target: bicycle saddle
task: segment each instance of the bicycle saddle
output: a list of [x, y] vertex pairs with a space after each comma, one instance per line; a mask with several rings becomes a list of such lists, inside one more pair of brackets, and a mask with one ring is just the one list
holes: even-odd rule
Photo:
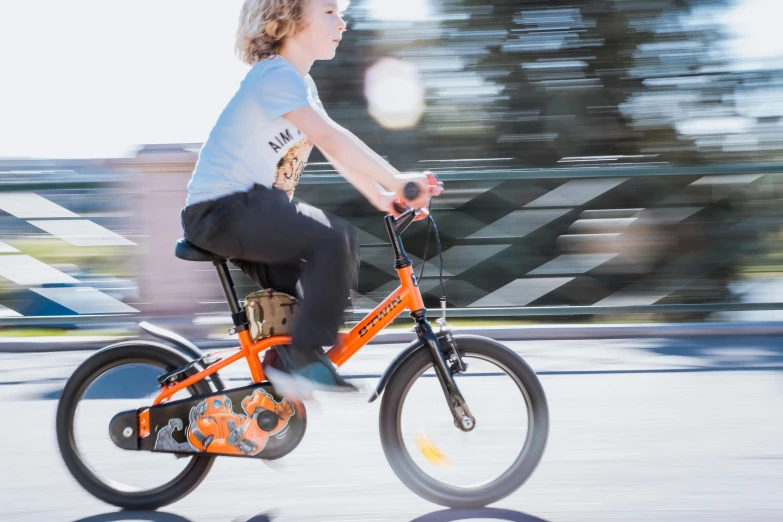
[[183, 238], [177, 241], [175, 249], [175, 255], [179, 258], [188, 261], [212, 262], [215, 261], [225, 261], [226, 258], [200, 248], [194, 245]]

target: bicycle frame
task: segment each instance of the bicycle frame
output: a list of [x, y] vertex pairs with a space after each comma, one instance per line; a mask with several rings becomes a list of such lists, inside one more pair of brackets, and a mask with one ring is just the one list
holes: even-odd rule
[[[424, 309], [423, 301], [411, 265], [397, 270], [401, 285], [361, 321], [348, 332], [339, 334], [337, 344], [326, 352], [330, 360], [339, 367], [343, 365], [385, 327], [401, 314], [406, 309], [415, 312]], [[253, 383], [262, 383], [265, 378], [259, 355], [262, 352], [273, 346], [291, 344], [291, 336], [270, 336], [255, 342], [251, 340], [249, 330], [239, 332], [240, 347], [235, 353], [212, 364], [205, 369], [184, 380], [168, 386], [155, 398], [153, 405], [158, 405], [178, 392], [207, 377], [243, 358], [247, 360]]]

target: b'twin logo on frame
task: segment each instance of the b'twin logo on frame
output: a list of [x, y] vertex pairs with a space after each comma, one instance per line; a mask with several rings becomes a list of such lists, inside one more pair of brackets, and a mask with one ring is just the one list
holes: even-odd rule
[[367, 333], [369, 328], [375, 326], [381, 319], [387, 315], [399, 305], [402, 301], [402, 297], [398, 297], [392, 301], [385, 307], [381, 310], [371, 319], [369, 323], [362, 327], [359, 331], [359, 336], [364, 337]]

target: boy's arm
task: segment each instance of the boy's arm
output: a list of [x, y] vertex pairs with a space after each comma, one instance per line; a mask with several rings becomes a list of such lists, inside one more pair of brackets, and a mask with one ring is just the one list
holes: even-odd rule
[[329, 118], [322, 115], [309, 106], [303, 106], [283, 115], [315, 143], [328, 159], [337, 167], [339, 172], [343, 175], [375, 205], [378, 202], [370, 188], [373, 181], [400, 197], [404, 197], [403, 190], [406, 183], [412, 181], [419, 185], [419, 197], [407, 203], [414, 208], [424, 208], [429, 200], [428, 179], [423, 175], [402, 175], [355, 136]]
[[391, 210], [391, 205], [396, 196], [393, 192], [389, 192], [384, 190], [373, 180], [345, 166], [338, 161], [319, 147], [319, 149], [325, 157], [344, 178], [348, 181], [375, 207], [379, 210], [386, 212]]

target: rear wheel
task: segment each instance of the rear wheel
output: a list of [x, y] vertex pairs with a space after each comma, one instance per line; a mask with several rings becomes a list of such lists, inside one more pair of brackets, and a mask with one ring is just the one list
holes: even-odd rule
[[435, 371], [430, 350], [419, 350], [400, 367], [391, 380], [383, 396], [380, 413], [380, 431], [384, 452], [394, 472], [407, 487], [420, 496], [437, 504], [454, 508], [482, 507], [506, 497], [518, 489], [532, 474], [543, 455], [548, 434], [548, 408], [543, 388], [534, 371], [515, 353], [503, 345], [490, 339], [476, 336], [454, 335], [461, 355], [468, 367], [465, 373], [455, 375], [455, 380], [476, 421], [474, 429], [466, 433], [456, 427]]
[[[150, 405], [161, 390], [156, 377], [189, 362], [185, 356], [163, 344], [148, 342], [127, 342], [107, 347], [95, 353], [82, 363], [66, 383], [59, 401], [56, 419], [57, 438], [61, 454], [67, 467], [76, 480], [92, 495], [110, 504], [127, 509], [154, 509], [175, 502], [196, 488], [206, 476], [214, 462], [214, 456], [191, 456], [179, 458], [171, 454], [124, 450], [116, 446], [109, 436], [109, 422], [116, 413]], [[207, 381], [200, 381], [169, 399], [174, 400], [210, 393], [211, 389]]]

